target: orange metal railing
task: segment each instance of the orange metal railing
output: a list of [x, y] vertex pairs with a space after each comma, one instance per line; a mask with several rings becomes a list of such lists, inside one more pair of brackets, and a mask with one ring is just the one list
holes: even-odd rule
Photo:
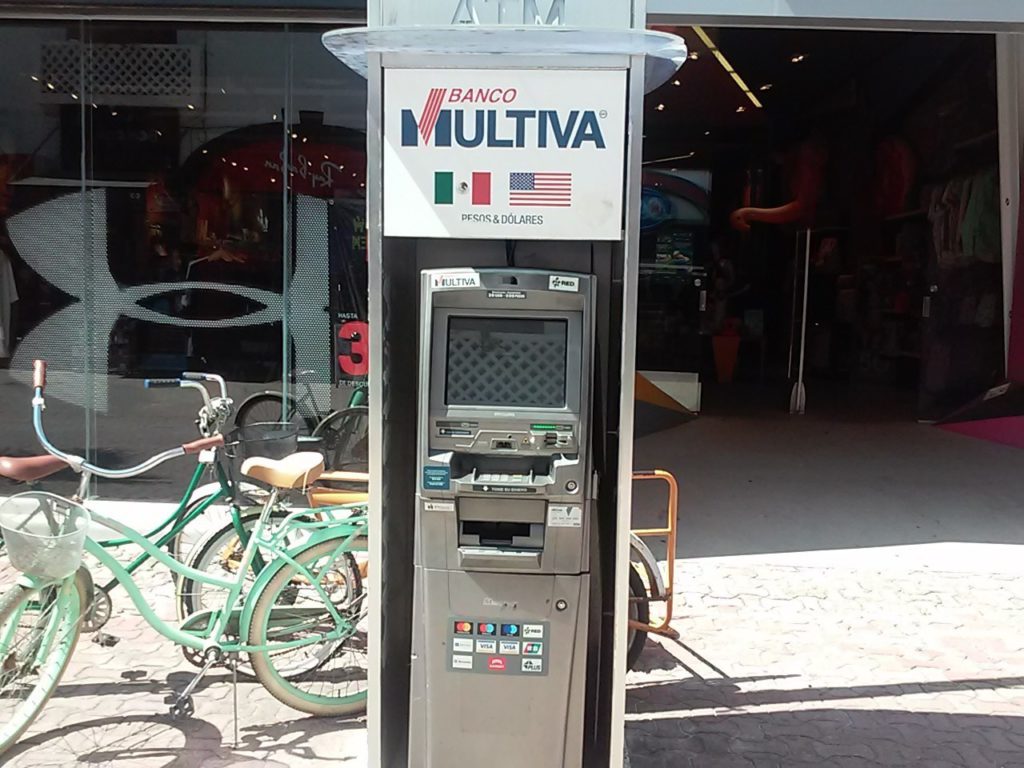
[[676, 635], [675, 631], [670, 626], [673, 615], [673, 605], [678, 499], [678, 484], [674, 476], [665, 470], [656, 469], [654, 470], [633, 472], [633, 481], [646, 481], [655, 480], [665, 482], [668, 487], [667, 525], [661, 528], [635, 529], [631, 533], [641, 538], [666, 536], [667, 567], [665, 595], [648, 597], [649, 602], [665, 602], [665, 617], [659, 625], [630, 621], [630, 625], [637, 629], [667, 635]]

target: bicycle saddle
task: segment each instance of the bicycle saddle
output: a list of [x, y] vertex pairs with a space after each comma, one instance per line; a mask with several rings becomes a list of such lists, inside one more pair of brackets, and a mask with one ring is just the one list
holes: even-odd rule
[[27, 483], [42, 479], [67, 467], [66, 461], [51, 455], [46, 455], [23, 457], [0, 457], [0, 475], [14, 481]]
[[324, 472], [324, 461], [322, 453], [306, 452], [299, 452], [278, 460], [261, 457], [252, 457], [244, 461], [241, 468], [243, 474], [253, 479], [281, 489], [302, 489], [314, 481]]

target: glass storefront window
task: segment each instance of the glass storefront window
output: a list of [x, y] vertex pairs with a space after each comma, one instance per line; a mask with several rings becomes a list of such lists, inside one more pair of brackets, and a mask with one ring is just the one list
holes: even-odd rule
[[[187, 369], [224, 374], [237, 405], [263, 390], [292, 405], [285, 414], [309, 433], [335, 410], [349, 405], [366, 374], [365, 167], [365, 81], [346, 71], [321, 47], [321, 28], [283, 25], [218, 25], [151, 22], [1, 23], [0, 41], [11, 64], [0, 76], [0, 376], [0, 456], [39, 453], [30, 423], [29, 371], [34, 357], [51, 363], [47, 426], [60, 445], [117, 466], [196, 437], [193, 421], [200, 400], [188, 390], [144, 390], [144, 377], [172, 377]], [[194, 465], [186, 460], [165, 465], [139, 482], [102, 484], [105, 497], [177, 499]], [[53, 487], [67, 491], [74, 480], [70, 476]]]

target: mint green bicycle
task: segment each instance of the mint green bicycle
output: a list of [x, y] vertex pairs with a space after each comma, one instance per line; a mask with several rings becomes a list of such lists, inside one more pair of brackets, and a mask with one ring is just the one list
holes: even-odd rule
[[[37, 717], [58, 686], [83, 629], [92, 626], [92, 583], [88, 570], [81, 566], [83, 551], [96, 558], [125, 589], [140, 614], [155, 630], [176, 644], [202, 653], [204, 665], [175, 699], [170, 715], [181, 720], [194, 714], [193, 691], [209, 669], [225, 662], [234, 668], [245, 655], [257, 680], [279, 701], [299, 711], [318, 716], [348, 716], [364, 712], [367, 690], [366, 594], [352, 552], [366, 551], [367, 519], [362, 505], [348, 505], [349, 517], [316, 519], [301, 509], [272, 524], [271, 515], [281, 491], [306, 487], [324, 470], [320, 453], [297, 453], [280, 460], [248, 458], [241, 467], [245, 475], [271, 488], [243, 553], [235, 580], [197, 571], [179, 563], [142, 534], [71, 499], [36, 491], [15, 495], [0, 507], [0, 519], [10, 564], [22, 574], [0, 600], [0, 755], [12, 746]], [[126, 568], [88, 534], [91, 523], [110, 529], [168, 567], [175, 575], [211, 585], [224, 594], [221, 606], [196, 611], [175, 627], [158, 617]], [[162, 452], [133, 467], [115, 470], [98, 467], [52, 446], [43, 430], [45, 363], [37, 361], [32, 404], [34, 428], [44, 449], [81, 473], [116, 479], [136, 476], [187, 452], [184, 446]], [[254, 582], [247, 584], [247, 575], [259, 550], [267, 560]], [[218, 434], [200, 442], [219, 446], [224, 439]]]

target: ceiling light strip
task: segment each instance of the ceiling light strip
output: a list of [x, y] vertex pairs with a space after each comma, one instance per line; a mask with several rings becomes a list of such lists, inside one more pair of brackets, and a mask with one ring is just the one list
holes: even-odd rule
[[696, 154], [695, 150], [682, 155], [661, 158], [654, 160], [643, 161], [642, 165], [646, 166], [674, 161], [692, 159]]
[[735, 70], [729, 61], [707, 34], [701, 26], [693, 26], [694, 31], [716, 59], [754, 106], [759, 109], [764, 107], [762, 103], [745, 82], [742, 78]]

